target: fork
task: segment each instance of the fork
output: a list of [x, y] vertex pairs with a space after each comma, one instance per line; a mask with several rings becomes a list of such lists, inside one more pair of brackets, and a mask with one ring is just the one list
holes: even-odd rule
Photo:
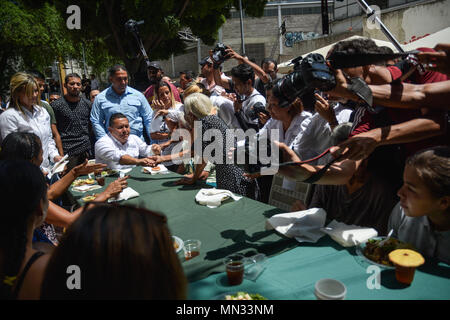
[[387, 239], [382, 240], [378, 245], [380, 247], [382, 247], [390, 238], [394, 230], [392, 229], [391, 229], [386, 238]]

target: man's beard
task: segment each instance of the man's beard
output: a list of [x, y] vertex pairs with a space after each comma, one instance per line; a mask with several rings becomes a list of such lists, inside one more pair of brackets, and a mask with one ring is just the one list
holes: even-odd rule
[[69, 91], [67, 92], [70, 97], [78, 97], [80, 96], [80, 92], [71, 92]]

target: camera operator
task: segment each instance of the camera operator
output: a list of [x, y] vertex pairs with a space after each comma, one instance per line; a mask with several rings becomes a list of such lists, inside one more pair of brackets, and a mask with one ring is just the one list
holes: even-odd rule
[[[429, 108], [446, 109], [450, 109], [450, 81], [437, 82], [421, 84], [397, 83], [393, 83], [390, 85], [368, 85], [372, 92], [374, 102], [389, 107], [394, 108], [417, 109], [426, 106]], [[417, 55], [418, 60], [426, 66], [427, 70], [440, 72], [450, 77], [450, 44], [438, 44], [434, 49], [438, 52], [422, 52]], [[347, 90], [347, 84], [344, 80], [339, 82], [340, 95], [345, 98], [357, 101], [358, 97], [351, 92]]]

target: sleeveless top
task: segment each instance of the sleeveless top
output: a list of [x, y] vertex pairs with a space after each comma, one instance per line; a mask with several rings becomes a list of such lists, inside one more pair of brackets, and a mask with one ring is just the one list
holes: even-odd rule
[[24, 268], [17, 281], [17, 284], [14, 289], [13, 294], [13, 296], [16, 300], [23, 284], [23, 282], [25, 278], [28, 271], [34, 262], [43, 255], [44, 255], [44, 252], [42, 252], [38, 251], [31, 256]]

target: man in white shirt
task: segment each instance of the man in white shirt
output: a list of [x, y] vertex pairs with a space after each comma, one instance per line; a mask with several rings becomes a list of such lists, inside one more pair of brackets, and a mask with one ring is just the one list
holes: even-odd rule
[[160, 153], [160, 147], [157, 145], [148, 145], [137, 136], [130, 133], [129, 121], [125, 115], [120, 113], [116, 113], [111, 116], [108, 129], [109, 133], [98, 140], [95, 145], [96, 163], [105, 163], [111, 169], [120, 169], [132, 167], [137, 165], [142, 166], [150, 166], [151, 160], [147, 157]]

